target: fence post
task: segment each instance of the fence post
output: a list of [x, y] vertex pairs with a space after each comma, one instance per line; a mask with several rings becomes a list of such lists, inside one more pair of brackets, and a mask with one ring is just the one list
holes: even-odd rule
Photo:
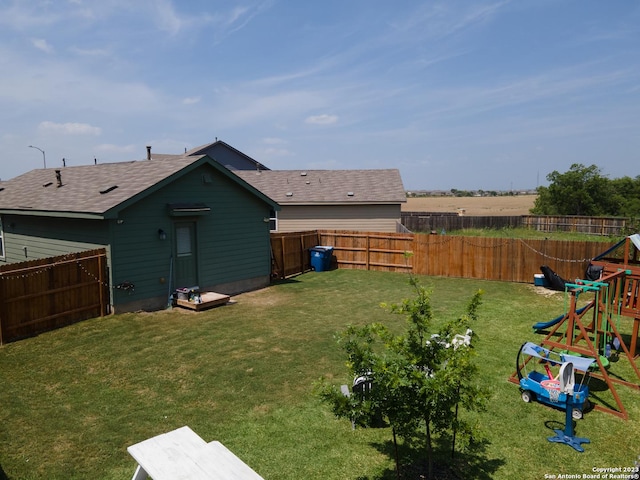
[[304, 267], [305, 263], [304, 258], [304, 235], [302, 232], [299, 237], [300, 249], [300, 271], [304, 271]]
[[286, 276], [286, 266], [285, 245], [285, 238], [284, 236], [280, 238], [281, 242], [281, 246], [282, 264], [282, 268], [281, 279], [284, 279]]
[[106, 283], [104, 280], [103, 262], [103, 258], [106, 258], [106, 253], [105, 256], [101, 256], [97, 257], [96, 261], [98, 262], [98, 286], [99, 290], [100, 302], [101, 316], [105, 315], [107, 310], [105, 305], [104, 284]]
[[370, 238], [369, 233], [366, 233], [366, 270], [370, 270]]
[[[3, 313], [4, 302], [0, 300], [0, 345], [4, 345], [3, 334], [4, 327], [3, 325], [4, 311]], [[4, 299], [6, 298], [5, 294], [3, 290], [4, 282], [2, 277], [2, 273], [0, 273], [0, 299]]]

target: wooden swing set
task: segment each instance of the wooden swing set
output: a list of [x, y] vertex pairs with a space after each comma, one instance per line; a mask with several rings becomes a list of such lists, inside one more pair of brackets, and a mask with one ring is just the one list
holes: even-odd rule
[[[592, 260], [590, 264], [602, 270], [599, 280], [583, 280], [566, 284], [565, 293], [568, 297], [569, 307], [560, 321], [554, 324], [540, 344], [542, 346], [551, 350], [556, 349], [570, 353], [594, 358], [599, 369], [590, 375], [605, 381], [616, 403], [617, 409], [599, 404], [594, 405], [594, 409], [615, 415], [626, 420], [629, 416], [614, 385], [621, 385], [640, 390], [640, 383], [626, 380], [608, 371], [610, 352], [615, 348], [618, 360], [626, 359], [640, 382], [640, 371], [635, 362], [638, 332], [640, 325], [640, 235], [636, 234], [625, 239], [618, 244]], [[629, 346], [619, 331], [622, 317], [631, 318], [633, 322]], [[577, 308], [580, 295], [589, 291], [595, 295], [585, 306]], [[509, 380], [518, 383], [515, 373]]]

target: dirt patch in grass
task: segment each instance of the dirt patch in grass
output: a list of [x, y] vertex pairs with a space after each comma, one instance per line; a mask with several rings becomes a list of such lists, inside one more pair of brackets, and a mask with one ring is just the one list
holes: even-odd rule
[[536, 195], [515, 195], [513, 196], [483, 197], [428, 197], [408, 198], [407, 203], [402, 205], [402, 211], [435, 212], [440, 212], [457, 213], [464, 210], [464, 215], [479, 216], [510, 216], [525, 215], [529, 214], [529, 210], [534, 206]]
[[532, 285], [527, 286], [535, 293], [542, 296], [549, 297], [564, 295], [564, 292], [549, 289], [549, 288], [538, 286]]

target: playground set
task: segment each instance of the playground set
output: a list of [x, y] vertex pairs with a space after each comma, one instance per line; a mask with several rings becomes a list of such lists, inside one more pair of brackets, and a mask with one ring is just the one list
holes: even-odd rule
[[[640, 317], [640, 234], [635, 234], [627, 237], [606, 251], [591, 260], [587, 271], [591, 274], [595, 271], [599, 274], [597, 279], [577, 280], [573, 283], [566, 282], [565, 291], [567, 306], [565, 313], [547, 322], [536, 323], [533, 327], [535, 332], [547, 332], [539, 346], [528, 342], [521, 347], [516, 360], [516, 371], [508, 380], [521, 386], [524, 401], [535, 400], [564, 409], [567, 413], [567, 425], [564, 433], [556, 431], [558, 437], [554, 440], [569, 444], [577, 450], [582, 451], [579, 443], [588, 443], [587, 439], [572, 436], [572, 417], [581, 418], [581, 412], [588, 409], [589, 388], [582, 383], [589, 376], [602, 380], [607, 386], [615, 402], [615, 406], [603, 401], [594, 404], [593, 409], [612, 414], [627, 420], [628, 414], [616, 389], [616, 384], [640, 390], [640, 371], [636, 363]], [[633, 381], [626, 380], [618, 373], [610, 373], [614, 357], [618, 366], [626, 359], [637, 378]], [[559, 366], [562, 373], [568, 375], [560, 389], [560, 380], [551, 373], [549, 365]], [[527, 364], [532, 360], [546, 369], [546, 375], [536, 371], [527, 374]], [[589, 293], [592, 297], [585, 305], [578, 307], [580, 296]], [[575, 385], [574, 369], [582, 373], [582, 380], [579, 385]], [[630, 330], [625, 326], [625, 336], [621, 334], [622, 323], [631, 321]]]

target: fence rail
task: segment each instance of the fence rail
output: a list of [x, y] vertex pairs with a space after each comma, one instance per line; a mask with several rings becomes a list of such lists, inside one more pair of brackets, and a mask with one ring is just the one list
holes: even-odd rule
[[407, 234], [340, 231], [319, 231], [281, 234], [272, 236], [272, 245], [274, 252], [284, 249], [274, 261], [274, 277], [280, 278], [310, 270], [310, 257], [308, 249], [316, 245], [325, 245], [334, 247], [334, 261], [338, 268], [401, 272], [423, 275], [481, 279], [528, 283], [533, 283], [534, 275], [539, 274], [541, 265], [547, 265], [565, 279], [583, 278], [589, 260], [614, 245], [604, 242], [537, 240], [531, 240], [443, 235]]
[[319, 232], [321, 244], [332, 246], [339, 267], [344, 268], [387, 271], [402, 271], [406, 272], [412, 270], [413, 234], [393, 233], [376, 233], [336, 231], [323, 231]]
[[56, 257], [0, 266], [0, 344], [24, 338], [90, 318], [106, 315], [109, 309], [109, 292], [106, 253], [105, 249], [98, 249]]

